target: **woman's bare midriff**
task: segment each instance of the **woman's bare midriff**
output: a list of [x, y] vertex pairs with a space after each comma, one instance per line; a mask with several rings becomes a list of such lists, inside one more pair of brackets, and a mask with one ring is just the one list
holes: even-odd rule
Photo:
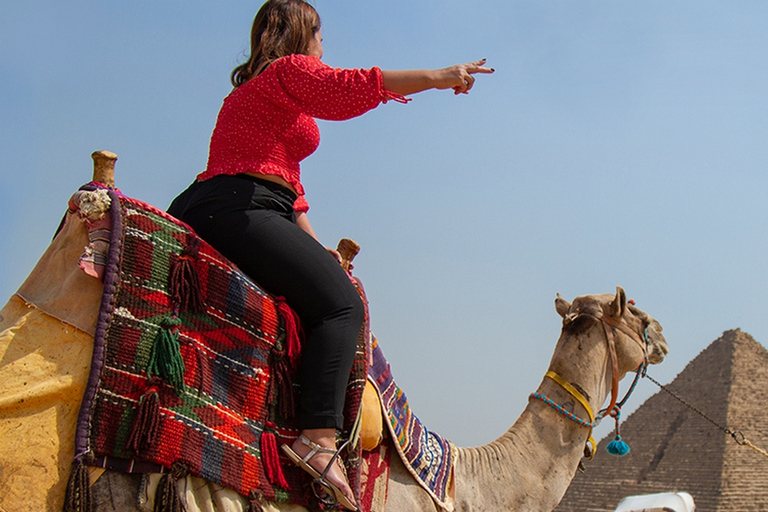
[[298, 194], [292, 185], [291, 185], [285, 180], [282, 177], [274, 175], [270, 175], [252, 172], [248, 172], [244, 173], [263, 180], [269, 181], [280, 185], [290, 190], [295, 194], [298, 195]]

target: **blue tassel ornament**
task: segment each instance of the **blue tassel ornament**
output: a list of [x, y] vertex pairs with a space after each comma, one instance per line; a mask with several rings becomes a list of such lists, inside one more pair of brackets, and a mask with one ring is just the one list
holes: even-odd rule
[[625, 442], [621, 440], [621, 436], [617, 435], [615, 440], [611, 441], [606, 448], [608, 452], [614, 455], [623, 456], [630, 452], [630, 447]]
[[609, 453], [613, 455], [622, 456], [626, 455], [630, 450], [629, 445], [623, 441], [622, 441], [620, 433], [620, 413], [621, 405], [624, 405], [622, 400], [622, 404], [618, 404], [609, 414], [615, 419], [615, 432], [616, 436], [614, 440], [609, 443], [606, 448]]

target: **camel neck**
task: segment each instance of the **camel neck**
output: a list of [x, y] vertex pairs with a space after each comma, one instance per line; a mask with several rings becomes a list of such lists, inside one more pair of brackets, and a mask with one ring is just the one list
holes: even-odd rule
[[[590, 430], [568, 419], [541, 401], [530, 401], [521, 416], [507, 432], [495, 441], [483, 446], [459, 449], [455, 468], [457, 481], [462, 489], [457, 492], [457, 510], [462, 510], [461, 504], [465, 504], [467, 510], [551, 510], [557, 505], [567, 489], [577, 469]], [[582, 393], [589, 397], [589, 405], [596, 411], [606, 397], [604, 361], [598, 358], [580, 365], [589, 378], [579, 383]], [[588, 414], [582, 405], [561, 386], [549, 378], [543, 378], [537, 390], [576, 415], [588, 419]], [[491, 488], [497, 490], [505, 487], [509, 492], [481, 492]], [[557, 358], [553, 358], [553, 366], [557, 366]]]

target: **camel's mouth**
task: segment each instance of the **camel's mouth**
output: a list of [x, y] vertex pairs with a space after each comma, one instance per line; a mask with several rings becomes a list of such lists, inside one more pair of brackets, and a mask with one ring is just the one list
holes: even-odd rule
[[649, 364], [658, 364], [662, 362], [669, 351], [669, 347], [667, 342], [661, 331], [662, 329], [660, 324], [656, 320], [652, 320], [647, 329], [648, 344], [650, 349], [647, 356]]

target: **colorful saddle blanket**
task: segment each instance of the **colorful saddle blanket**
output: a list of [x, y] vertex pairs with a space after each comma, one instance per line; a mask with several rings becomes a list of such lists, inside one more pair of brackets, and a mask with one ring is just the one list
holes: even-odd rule
[[[90, 377], [78, 419], [75, 461], [68, 500], [75, 503], [88, 493], [84, 465], [97, 465], [123, 471], [189, 473], [237, 491], [255, 500], [288, 501], [307, 506], [311, 498], [304, 472], [290, 464], [280, 464], [279, 444], [292, 442], [298, 435], [298, 425], [293, 409], [293, 377], [298, 349], [298, 320], [284, 302], [267, 294], [184, 224], [151, 206], [109, 190], [111, 226], [103, 276], [104, 290], [96, 332]], [[350, 430], [356, 417], [365, 381], [368, 331], [363, 327], [350, 381], [345, 416]], [[360, 482], [351, 481], [358, 491]]]
[[388, 429], [394, 445], [405, 466], [421, 485], [444, 510], [453, 510], [453, 447], [452, 443], [426, 428], [422, 422], [412, 413], [405, 393], [399, 388], [394, 380], [390, 367], [375, 337], [372, 344], [373, 363], [368, 372], [369, 378], [373, 381], [379, 393], [382, 403], [382, 408], [388, 420]]

